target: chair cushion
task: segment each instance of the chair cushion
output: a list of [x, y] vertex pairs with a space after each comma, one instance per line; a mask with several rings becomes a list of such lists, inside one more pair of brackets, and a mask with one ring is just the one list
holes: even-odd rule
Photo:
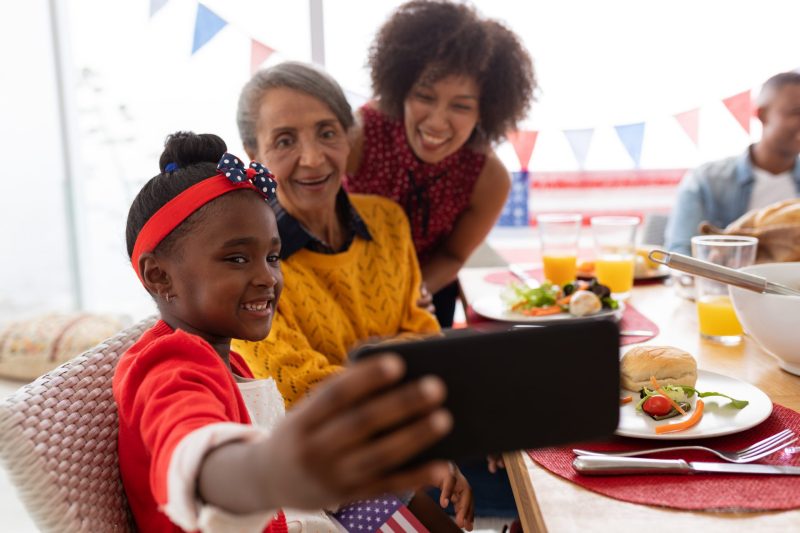
[[0, 328], [0, 376], [15, 379], [29, 381], [39, 376], [78, 355], [118, 332], [124, 327], [123, 321], [115, 317], [85, 313], [62, 314], [52, 313], [33, 318], [9, 323]]

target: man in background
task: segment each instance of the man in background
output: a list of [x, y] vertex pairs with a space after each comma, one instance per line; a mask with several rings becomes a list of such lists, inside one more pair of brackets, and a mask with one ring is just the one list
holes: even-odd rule
[[690, 254], [690, 239], [698, 233], [699, 223], [706, 221], [720, 228], [724, 228], [749, 210], [759, 208], [781, 200], [800, 197], [800, 165], [797, 158], [800, 153], [800, 72], [785, 72], [773, 76], [764, 83], [756, 101], [757, 115], [763, 126], [762, 139], [749, 147], [743, 154], [707, 163], [687, 173], [678, 188], [677, 198], [666, 228], [666, 246], [669, 251]]

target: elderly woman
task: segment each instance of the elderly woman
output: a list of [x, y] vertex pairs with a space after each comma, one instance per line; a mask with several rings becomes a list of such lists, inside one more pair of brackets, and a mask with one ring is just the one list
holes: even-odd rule
[[[273, 377], [288, 406], [323, 379], [342, 368], [351, 349], [361, 340], [407, 333], [430, 334], [440, 331], [434, 316], [417, 305], [420, 290], [421, 276], [406, 216], [398, 204], [378, 196], [345, 193], [342, 184], [349, 150], [348, 131], [355, 119], [339, 85], [325, 73], [302, 63], [287, 62], [259, 72], [242, 88], [237, 117], [243, 146], [251, 158], [265, 163], [278, 181], [277, 197], [272, 203], [281, 239], [281, 255], [284, 289], [269, 336], [260, 342], [234, 341], [234, 349], [245, 358], [255, 377]], [[472, 528], [472, 495], [468, 484], [454, 464], [450, 475], [441, 481], [445, 503], [449, 495], [457, 510], [456, 524]], [[424, 494], [415, 496], [409, 507], [426, 521], [444, 518], [439, 527], [455, 527]]]
[[349, 152], [348, 131], [353, 124], [352, 113], [339, 85], [325, 74], [301, 63], [284, 63], [256, 73], [241, 92], [237, 118], [243, 145], [250, 157], [266, 164], [279, 182], [277, 200], [273, 203], [282, 242], [281, 257], [286, 289], [269, 336], [261, 342], [237, 342], [236, 347], [258, 377], [273, 376], [288, 406], [321, 379], [340, 369], [354, 345], [368, 338], [393, 336], [403, 333], [436, 333], [439, 328], [432, 314], [417, 306], [421, 277], [406, 217], [399, 205], [382, 197], [347, 193], [341, 188]]
[[455, 281], [458, 271], [476, 247], [483, 241], [501, 213], [510, 188], [509, 173], [490, 147], [524, 118], [536, 86], [531, 59], [517, 37], [500, 23], [480, 17], [471, 7], [451, 2], [417, 0], [400, 6], [377, 33], [369, 57], [373, 89], [377, 100], [360, 108], [358, 125], [353, 129], [354, 147], [348, 162], [348, 191], [382, 195], [400, 203], [408, 215], [425, 285], [434, 295], [436, 314], [442, 327], [451, 327], [458, 288]]

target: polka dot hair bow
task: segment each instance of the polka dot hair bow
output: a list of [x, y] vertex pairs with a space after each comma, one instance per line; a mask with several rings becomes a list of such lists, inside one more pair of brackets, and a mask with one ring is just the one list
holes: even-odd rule
[[224, 153], [217, 166], [217, 170], [235, 184], [242, 183], [249, 183], [267, 200], [273, 199], [276, 193], [277, 183], [274, 177], [267, 168], [260, 163], [254, 161], [246, 168], [241, 160], [235, 156], [229, 153]]

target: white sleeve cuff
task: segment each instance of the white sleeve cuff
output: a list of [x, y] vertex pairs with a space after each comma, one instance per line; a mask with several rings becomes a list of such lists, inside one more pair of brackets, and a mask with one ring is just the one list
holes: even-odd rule
[[175, 449], [170, 460], [167, 477], [167, 503], [161, 509], [175, 524], [187, 531], [201, 531], [205, 533], [225, 532], [260, 533], [275, 515], [278, 509], [243, 515], [230, 513], [198, 500], [196, 491], [199, 468], [207, 452], [214, 448], [231, 441], [252, 441], [268, 435], [269, 431], [252, 426], [234, 423], [224, 422], [205, 426], [192, 432], [182, 439]]

